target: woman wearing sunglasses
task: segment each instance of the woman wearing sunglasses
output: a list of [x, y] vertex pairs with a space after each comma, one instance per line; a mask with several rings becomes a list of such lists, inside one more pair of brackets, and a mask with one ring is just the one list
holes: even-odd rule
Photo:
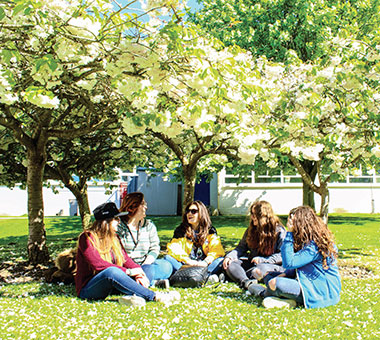
[[125, 250], [134, 261], [141, 266], [149, 280], [150, 285], [163, 288], [169, 288], [169, 283], [168, 279], [172, 273], [172, 267], [170, 263], [163, 259], [157, 259], [160, 252], [160, 243], [155, 224], [150, 219], [145, 219], [146, 215], [147, 205], [142, 192], [133, 192], [128, 194], [124, 197], [119, 211], [128, 214], [121, 217], [121, 222], [117, 228], [117, 233]]
[[178, 292], [155, 292], [149, 289], [148, 290], [149, 282], [144, 272], [139, 265], [134, 262], [127, 254], [120, 243], [120, 241], [116, 234], [116, 229], [120, 219], [125, 213], [120, 213], [115, 204], [110, 202], [98, 206], [94, 211], [95, 222], [79, 236], [76, 263], [77, 268], [75, 278], [75, 282], [77, 295], [81, 298], [94, 300], [105, 299], [108, 295], [117, 293], [125, 295], [119, 298], [120, 303], [128, 305], [143, 305], [148, 301], [158, 301], [166, 303], [174, 302], [179, 300], [180, 296]]
[[282, 262], [281, 253], [281, 247], [286, 233], [285, 229], [280, 223], [279, 218], [274, 214], [271, 204], [265, 201], [257, 201], [252, 204], [250, 208], [250, 223], [237, 247], [226, 255], [223, 263], [223, 267], [230, 278], [239, 284], [241, 288], [248, 289], [249, 285], [261, 280], [270, 271], [276, 271], [283, 272], [284, 270], [281, 266]]
[[172, 264], [174, 271], [177, 271], [184, 264], [195, 266], [201, 266], [208, 267], [208, 271], [210, 275], [209, 282], [218, 282], [218, 275], [222, 270], [222, 264], [225, 253], [219, 237], [216, 230], [211, 224], [211, 220], [206, 206], [200, 201], [194, 201], [187, 204], [184, 214], [182, 218], [182, 222], [175, 230], [172, 240], [168, 243], [167, 247], [168, 255], [164, 258]]

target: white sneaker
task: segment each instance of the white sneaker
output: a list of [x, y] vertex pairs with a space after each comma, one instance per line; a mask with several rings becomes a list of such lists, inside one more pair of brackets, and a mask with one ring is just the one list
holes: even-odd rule
[[210, 285], [218, 283], [220, 281], [218, 275], [214, 274], [213, 274], [209, 276], [207, 282], [207, 284], [211, 284]]
[[262, 305], [266, 308], [293, 308], [297, 306], [297, 304], [295, 300], [289, 299], [283, 299], [276, 297], [267, 297], [263, 299]]
[[144, 298], [134, 295], [125, 295], [127, 296], [123, 296], [118, 299], [119, 303], [124, 305], [131, 306], [137, 306], [139, 307], [144, 306], [146, 305], [146, 301]]
[[168, 305], [174, 303], [179, 302], [181, 298], [180, 293], [176, 291], [170, 291], [168, 292], [156, 292], [155, 301], [164, 303], [164, 304]]

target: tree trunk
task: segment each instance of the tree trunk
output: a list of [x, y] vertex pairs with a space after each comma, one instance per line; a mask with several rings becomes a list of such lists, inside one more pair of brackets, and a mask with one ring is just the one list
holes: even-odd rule
[[325, 182], [322, 186], [321, 184], [321, 190], [322, 188], [320, 195], [321, 195], [321, 199], [320, 216], [327, 225], [328, 221], [329, 203], [329, 191]]
[[[304, 179], [302, 179], [303, 187], [303, 205], [308, 206], [309, 206], [315, 210], [315, 206], [314, 191], [308, 184]], [[301, 164], [306, 173], [309, 175], [310, 179], [314, 184], [317, 173], [317, 162], [312, 161], [308, 160], [303, 160], [305, 161], [300, 161]]]
[[311, 188], [307, 183], [303, 182], [303, 188], [302, 186], [303, 192], [303, 203], [301, 203], [305, 206], [308, 206], [315, 210], [315, 205], [314, 192]]
[[81, 220], [83, 229], [84, 229], [88, 228], [91, 224], [91, 214], [89, 206], [87, 189], [87, 185], [86, 185], [80, 190], [79, 195], [75, 196], [77, 200], [79, 208]]
[[183, 210], [185, 209], [186, 205], [194, 200], [194, 196], [196, 177], [196, 166], [185, 165], [183, 166], [184, 184], [184, 193]]
[[32, 264], [46, 264], [49, 260], [49, 255], [46, 240], [46, 234], [44, 222], [43, 190], [43, 176], [46, 157], [44, 156], [44, 152], [35, 147], [32, 151], [30, 147], [27, 152], [28, 167], [27, 172], [28, 215], [29, 228], [28, 245], [27, 244], [29, 262]]
[[66, 187], [70, 190], [75, 197], [77, 201], [79, 208], [80, 215], [83, 229], [85, 229], [89, 227], [91, 223], [91, 214], [89, 206], [88, 198], [87, 185], [87, 178], [81, 176], [78, 183], [74, 182], [70, 175], [63, 170], [59, 169], [60, 178], [63, 182]]

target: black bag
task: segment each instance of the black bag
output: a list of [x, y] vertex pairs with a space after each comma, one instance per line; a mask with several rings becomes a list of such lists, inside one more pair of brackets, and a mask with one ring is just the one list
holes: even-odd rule
[[201, 287], [204, 285], [207, 280], [209, 275], [207, 269], [207, 267], [197, 266], [184, 265], [171, 276], [169, 280], [172, 287], [188, 288]]

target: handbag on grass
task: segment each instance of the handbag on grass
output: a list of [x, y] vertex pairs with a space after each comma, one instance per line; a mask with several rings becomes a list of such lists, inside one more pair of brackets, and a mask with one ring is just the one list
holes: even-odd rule
[[206, 267], [200, 266], [196, 266], [184, 265], [172, 275], [169, 280], [172, 287], [188, 288], [201, 287], [204, 285], [207, 280], [209, 275]]

